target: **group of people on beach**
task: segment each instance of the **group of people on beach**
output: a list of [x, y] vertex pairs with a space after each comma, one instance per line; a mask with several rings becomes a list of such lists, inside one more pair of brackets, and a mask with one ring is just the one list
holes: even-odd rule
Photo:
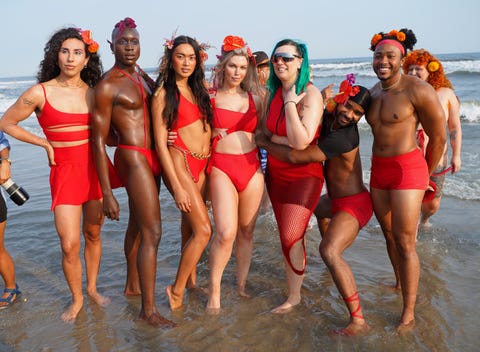
[[[167, 39], [155, 82], [137, 64], [140, 54], [140, 36], [134, 19], [126, 18], [115, 24], [109, 44], [116, 63], [103, 75], [97, 45], [88, 29], [62, 28], [48, 40], [36, 84], [25, 91], [0, 119], [0, 184], [10, 177], [9, 145], [3, 131], [16, 139], [43, 147], [48, 155], [53, 214], [62, 252], [62, 267], [73, 301], [62, 315], [63, 321], [73, 322], [83, 305], [80, 227], [84, 237], [87, 293], [98, 305], [107, 305], [110, 301], [95, 288], [101, 259], [100, 231], [105, 218], [118, 221], [121, 209], [112, 189], [124, 187], [128, 196], [129, 215], [124, 244], [127, 271], [124, 295], [142, 295], [139, 317], [152, 326], [169, 327], [177, 325], [160, 314], [155, 303], [157, 253], [162, 234], [159, 192], [162, 179], [180, 212], [181, 255], [175, 280], [165, 288], [171, 310], [182, 308], [186, 289], [197, 288], [196, 266], [209, 243], [209, 283], [206, 308], [211, 315], [220, 313], [222, 275], [234, 249], [236, 260], [238, 295], [250, 298], [246, 285], [252, 255], [254, 231], [265, 187], [277, 222], [285, 268], [288, 296], [272, 313], [287, 313], [301, 302], [301, 289], [306, 266], [305, 235], [312, 214], [316, 215], [322, 236], [319, 251], [351, 315], [348, 325], [334, 333], [349, 336], [368, 332], [353, 273], [342, 255], [374, 213], [386, 238], [387, 249], [404, 302], [398, 330], [413, 327], [420, 266], [416, 250], [416, 238], [420, 213], [423, 225], [438, 208], [444, 180], [439, 175], [447, 168], [446, 124], [450, 132], [452, 173], [460, 169], [461, 130], [458, 111], [459, 103], [439, 61], [425, 50], [412, 51], [417, 38], [410, 29], [377, 33], [372, 37], [373, 69], [379, 80], [371, 90], [355, 84], [355, 75], [348, 75], [334, 94], [331, 85], [321, 91], [311, 82], [311, 70], [306, 43], [286, 38], [275, 45], [270, 58], [263, 52], [252, 52], [242, 37], [226, 35], [209, 83], [205, 80], [205, 63], [209, 46], [183, 34]], [[0, 196], [0, 272], [6, 284], [0, 308], [8, 307], [21, 294], [15, 280], [13, 262], [3, 246], [6, 208]], [[374, 136], [370, 188], [364, 185], [359, 149], [358, 121], [364, 114]], [[45, 136], [34, 135], [18, 125], [35, 112]], [[432, 200], [423, 203], [428, 187], [437, 190]], [[116, 146], [112, 164], [105, 146]], [[210, 220], [206, 201], [210, 199], [215, 235]], [[267, 151], [266, 171], [262, 170], [262, 156]], [[428, 79], [436, 75], [441, 77], [435, 85]], [[321, 195], [324, 180], [327, 192]]]

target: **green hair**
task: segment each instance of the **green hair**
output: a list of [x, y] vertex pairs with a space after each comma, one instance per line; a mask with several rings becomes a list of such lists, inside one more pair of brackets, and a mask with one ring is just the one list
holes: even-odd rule
[[[288, 45], [294, 46], [298, 52], [298, 55], [302, 57], [303, 60], [297, 79], [295, 83], [296, 87], [296, 93], [297, 95], [306, 89], [306, 87], [310, 80], [310, 69], [309, 65], [308, 52], [306, 44], [297, 40], [289, 39], [283, 39], [276, 44], [274, 48], [270, 57], [274, 57], [273, 56], [277, 48], [281, 46]], [[269, 102], [268, 104], [269, 106], [278, 88], [281, 87], [281, 83], [274, 73], [273, 65], [270, 61], [270, 75], [267, 82], [267, 88], [270, 93]]]

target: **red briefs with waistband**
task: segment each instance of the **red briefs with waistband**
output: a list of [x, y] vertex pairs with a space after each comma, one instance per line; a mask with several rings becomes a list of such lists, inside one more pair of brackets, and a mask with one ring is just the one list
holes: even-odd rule
[[369, 192], [366, 189], [365, 191], [349, 196], [339, 198], [331, 199], [332, 203], [332, 216], [341, 211], [344, 211], [350, 214], [357, 219], [361, 228], [365, 226], [369, 221], [373, 213], [373, 209], [371, 197]]
[[[258, 155], [258, 147], [249, 152], [244, 154], [229, 154], [213, 152], [210, 161], [210, 165], [220, 170], [228, 176], [238, 192], [242, 192], [247, 186], [250, 180], [258, 169], [260, 168], [260, 163]], [[210, 166], [208, 170], [211, 170]]]
[[429, 180], [429, 175], [426, 161], [420, 149], [414, 149], [413, 151], [400, 155], [389, 157], [382, 157], [372, 156], [370, 187], [385, 190], [392, 190], [413, 189], [426, 190]]

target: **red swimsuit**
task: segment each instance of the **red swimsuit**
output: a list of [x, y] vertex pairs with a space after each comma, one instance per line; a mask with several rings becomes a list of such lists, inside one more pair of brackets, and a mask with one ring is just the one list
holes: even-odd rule
[[[290, 250], [296, 242], [302, 241], [305, 256], [305, 245], [303, 240], [309, 220], [319, 200], [324, 181], [322, 164], [318, 162], [299, 164], [293, 164], [275, 159], [272, 155], [267, 154], [266, 184], [278, 226], [284, 256], [292, 269], [297, 275], [302, 275], [305, 270], [305, 266], [299, 269], [293, 267], [290, 257]], [[281, 136], [287, 136], [286, 127], [286, 120], [282, 96], [280, 87], [271, 102], [266, 123], [266, 128], [274, 134]], [[311, 143], [316, 144], [316, 137]]]
[[[149, 118], [149, 114], [148, 110], [149, 106], [149, 102], [141, 79], [139, 74], [136, 71], [135, 74], [136, 80], [127, 72], [115, 66], [114, 65], [114, 69], [121, 72], [135, 84], [139, 89], [142, 97], [143, 103], [144, 127], [144, 146], [142, 147], [131, 145], [118, 144], [116, 148], [122, 149], [134, 150], [144, 155], [144, 156], [154, 175], [156, 176], [160, 175], [162, 171], [160, 162], [157, 155], [155, 150], [147, 147], [146, 142], [147, 130], [146, 132], [147, 124], [147, 119]], [[115, 164], [117, 163], [118, 153], [118, 149], [117, 149], [115, 153]], [[113, 184], [111, 188], [114, 188]]]
[[[219, 169], [229, 177], [238, 192], [242, 192], [247, 186], [251, 178], [260, 167], [260, 162], [258, 156], [258, 147], [244, 154], [229, 154], [216, 152], [216, 146], [219, 140], [223, 139], [223, 134], [220, 134], [213, 138], [212, 149], [212, 154], [207, 173], [210, 173], [212, 167]], [[213, 114], [213, 128], [226, 129], [226, 134], [239, 131], [254, 133], [257, 125], [258, 119], [257, 113], [252, 95], [249, 92], [249, 107], [247, 112], [243, 113], [215, 107], [215, 102], [212, 98]]]
[[[89, 141], [81, 145], [68, 147], [54, 147], [54, 158], [56, 165], [51, 165], [50, 176], [50, 183], [52, 200], [51, 211], [58, 205], [64, 204], [73, 205], [80, 205], [90, 200], [97, 200], [102, 198], [102, 194], [94, 162], [91, 142]], [[68, 113], [57, 110], [48, 102], [44, 85], [41, 84], [45, 98], [45, 103], [41, 113], [38, 117], [39, 123], [43, 130], [46, 137], [49, 141], [62, 142], [71, 142], [89, 139], [91, 135], [91, 128], [76, 131], [61, 131], [60, 129], [67, 127], [71, 127], [90, 126], [91, 115], [87, 113]]]

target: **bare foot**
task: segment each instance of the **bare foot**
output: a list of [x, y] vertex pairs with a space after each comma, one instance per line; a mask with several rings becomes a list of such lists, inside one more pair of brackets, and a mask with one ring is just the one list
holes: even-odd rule
[[140, 284], [138, 279], [133, 280], [131, 279], [127, 279], [127, 281], [124, 290], [124, 295], [127, 296], [137, 296], [141, 295], [141, 291]]
[[290, 312], [294, 307], [300, 303], [301, 302], [295, 303], [290, 303], [288, 300], [281, 305], [271, 310], [271, 313], [278, 314], [284, 314]]
[[220, 306], [221, 308], [219, 294], [216, 295], [210, 295], [208, 299], [206, 307], [206, 311], [207, 313], [212, 315], [216, 315], [220, 313]]
[[237, 289], [237, 291], [240, 297], [247, 298], [251, 298], [251, 295], [246, 292], [246, 290], [245, 286], [238, 286]]
[[206, 311], [207, 314], [212, 315], [219, 315], [221, 311], [221, 308], [220, 307], [216, 308], [218, 307], [209, 307], [207, 306], [205, 311]]
[[369, 325], [364, 321], [366, 320], [361, 320], [357, 322], [354, 322], [356, 321], [351, 322], [344, 328], [333, 330], [333, 335], [338, 336], [357, 336], [362, 335], [367, 333], [370, 329]]
[[181, 296], [175, 295], [175, 294], [172, 290], [172, 286], [170, 285], [166, 287], [165, 291], [167, 295], [169, 302], [169, 303], [171, 310], [175, 310], [179, 309], [183, 307], [183, 295]]
[[406, 323], [401, 323], [397, 326], [396, 331], [398, 335], [403, 335], [411, 331], [415, 325], [415, 321], [414, 319]]
[[170, 320], [169, 320], [162, 316], [157, 312], [151, 314], [151, 315], [147, 317], [143, 314], [140, 314], [139, 319], [143, 320], [148, 324], [154, 327], [159, 328], [173, 328], [179, 325], [177, 325], [177, 324]]
[[100, 306], [103, 307], [105, 307], [109, 305], [111, 301], [110, 302], [110, 298], [102, 295], [96, 291], [91, 293], [89, 291], [88, 293], [89, 297], [96, 303]]
[[390, 284], [386, 284], [380, 283], [379, 286], [390, 291], [397, 292], [401, 291], [401, 287], [400, 283], [396, 284], [397, 285]]
[[73, 302], [65, 312], [61, 315], [61, 319], [65, 322], [68, 323], [73, 323], [75, 320], [79, 312], [82, 308], [83, 304], [83, 298], [81, 299]]

